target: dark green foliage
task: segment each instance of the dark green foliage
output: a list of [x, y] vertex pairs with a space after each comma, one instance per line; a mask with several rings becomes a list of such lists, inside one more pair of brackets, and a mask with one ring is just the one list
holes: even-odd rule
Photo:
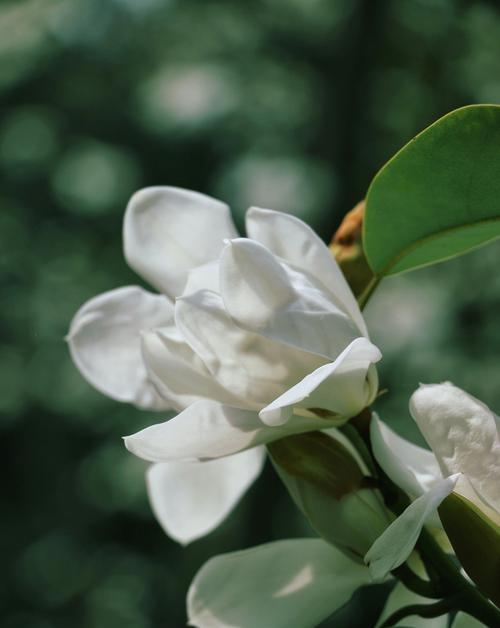
[[[309, 532], [270, 467], [220, 531], [184, 550], [166, 538], [152, 518], [144, 492], [143, 465], [124, 450], [120, 437], [151, 423], [151, 416], [111, 401], [91, 390], [72, 365], [63, 339], [74, 311], [87, 299], [104, 290], [139, 281], [126, 267], [121, 254], [121, 218], [131, 191], [153, 183], [183, 186], [221, 197], [232, 205], [239, 226], [246, 206], [253, 204], [294, 211], [329, 240], [345, 212], [364, 196], [374, 173], [408, 140], [440, 116], [467, 103], [499, 101], [500, 13], [495, 2], [389, 0], [385, 2], [261, 0], [249, 3], [226, 0], [21, 0], [0, 4], [0, 329], [0, 412], [2, 447], [2, 553], [4, 576], [0, 597], [3, 628], [176, 628], [185, 624], [184, 595], [192, 575], [210, 555]], [[406, 410], [408, 397], [419, 381], [451, 380], [500, 410], [498, 379], [500, 284], [497, 244], [447, 264], [388, 280], [367, 308], [368, 325], [385, 355], [380, 367], [381, 386], [391, 389], [378, 404], [383, 417], [407, 434], [415, 434]], [[364, 628], [371, 619], [357, 615]]]

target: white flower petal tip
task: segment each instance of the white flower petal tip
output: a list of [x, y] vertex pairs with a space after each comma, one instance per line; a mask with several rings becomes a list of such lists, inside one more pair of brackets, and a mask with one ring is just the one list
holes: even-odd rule
[[200, 193], [173, 187], [151, 187], [140, 190], [132, 196], [126, 210], [124, 222], [124, 251], [127, 262], [135, 271], [155, 287], [173, 298], [182, 293], [190, 269], [216, 259], [223, 247], [223, 239], [237, 236], [228, 206], [224, 203]]
[[377, 389], [376, 374], [369, 371], [371, 365], [380, 360], [382, 355], [378, 348], [365, 338], [361, 337], [354, 340], [339, 356], [334, 362], [319, 367], [260, 411], [259, 415], [262, 421], [268, 425], [282, 425], [291, 417], [294, 407], [324, 410], [337, 417], [336, 421], [340, 423], [357, 414], [373, 400]]
[[90, 300], [79, 309], [73, 318], [67, 338], [72, 359], [86, 380], [99, 391], [118, 401], [128, 402], [147, 409], [165, 409], [169, 407], [168, 402], [161, 398], [149, 380], [141, 353], [141, 332], [145, 329], [167, 324], [173, 320], [173, 311], [171, 303], [165, 297], [152, 294], [136, 286], [128, 286], [104, 293]]
[[177, 461], [152, 465], [147, 472], [147, 484], [150, 503], [157, 520], [169, 537], [183, 545], [186, 545], [210, 533], [224, 521], [262, 471], [265, 460], [265, 449], [255, 448], [248, 451], [216, 460], [204, 461]]
[[348, 601], [356, 589], [368, 582], [368, 571], [361, 565], [356, 564], [340, 552], [319, 539], [295, 539], [266, 544], [251, 549], [215, 557], [208, 561], [196, 575], [188, 592], [187, 605], [189, 625], [199, 628], [268, 628], [312, 628]]
[[412, 497], [417, 497], [432, 487], [442, 476], [438, 463], [433, 453], [408, 441], [399, 435], [373, 413], [370, 425], [370, 435], [372, 447], [375, 458], [389, 478]]
[[[262, 245], [255, 241], [245, 238], [238, 238], [231, 241], [224, 249], [221, 256], [221, 289], [225, 305], [230, 315], [237, 321], [248, 319], [253, 328], [258, 329], [266, 326], [274, 311], [289, 304], [296, 297], [296, 293], [284, 269], [272, 253]], [[232, 297], [227, 300], [226, 295]]]
[[259, 417], [266, 425], [278, 427], [285, 424], [289, 420], [293, 413], [293, 408], [289, 406], [287, 407], [280, 407], [279, 405], [281, 397], [280, 398], [259, 412]]
[[483, 403], [449, 382], [441, 384], [425, 385], [416, 390], [410, 401], [410, 411], [421, 431], [437, 458], [443, 475], [458, 473], [464, 473], [480, 497], [491, 507], [500, 512], [500, 431], [500, 422], [497, 416]]
[[437, 482], [434, 487], [422, 495], [411, 504], [406, 509], [384, 532], [375, 542], [365, 556], [365, 562], [369, 567], [372, 578], [375, 582], [382, 581], [391, 571], [405, 562], [413, 550], [423, 527], [429, 518], [436, 510], [442, 502], [454, 489], [460, 475], [456, 474]]

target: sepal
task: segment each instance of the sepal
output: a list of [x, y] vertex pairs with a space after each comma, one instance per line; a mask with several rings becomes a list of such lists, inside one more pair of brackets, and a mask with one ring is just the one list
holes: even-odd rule
[[500, 516], [494, 511], [488, 508], [482, 508], [454, 490], [443, 502], [438, 509], [439, 516], [456, 554], [466, 572], [482, 592], [496, 604], [500, 606]]
[[305, 515], [316, 532], [329, 543], [337, 547], [356, 561], [361, 562], [367, 550], [391, 522], [378, 491], [374, 487], [374, 478], [369, 476], [361, 461], [349, 445], [330, 435], [337, 430], [329, 430], [329, 434], [317, 431], [288, 437], [267, 445], [271, 458], [280, 476], [298, 507]]

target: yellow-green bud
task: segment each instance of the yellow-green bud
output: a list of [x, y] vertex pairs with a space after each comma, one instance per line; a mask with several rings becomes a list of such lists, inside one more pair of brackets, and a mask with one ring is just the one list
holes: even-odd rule
[[373, 274], [365, 257], [362, 242], [362, 232], [364, 217], [365, 201], [360, 201], [352, 210], [347, 213], [338, 229], [334, 235], [330, 244], [330, 251], [340, 266], [355, 296], [359, 296], [362, 293], [373, 278]]

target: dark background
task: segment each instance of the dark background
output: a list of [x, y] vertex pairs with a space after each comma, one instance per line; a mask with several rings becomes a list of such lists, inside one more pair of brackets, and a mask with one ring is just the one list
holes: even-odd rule
[[[5, 585], [0, 588], [2, 628], [177, 628], [185, 623], [184, 596], [193, 574], [210, 555], [309, 532], [269, 468], [220, 530], [184, 549], [165, 537], [151, 515], [144, 492], [143, 464], [125, 451], [120, 438], [159, 418], [107, 399], [90, 389], [73, 367], [63, 339], [74, 311], [91, 295], [139, 280], [125, 265], [121, 250], [121, 221], [126, 202], [134, 189], [153, 184], [170, 184], [205, 192], [229, 202], [241, 227], [245, 208], [252, 204], [292, 212], [306, 220], [328, 241], [344, 213], [363, 197], [376, 170], [414, 134], [450, 110], [469, 103], [500, 101], [500, 15], [497, 2], [437, 0], [254, 0], [250, 2], [199, 0], [33, 0], [0, 3], [0, 334], [0, 387], [2, 515], [1, 552]], [[385, 282], [366, 311], [373, 338], [384, 352], [380, 385], [390, 390], [377, 404], [382, 416], [407, 435], [419, 438], [407, 410], [407, 399], [418, 383], [450, 379], [500, 409], [498, 308], [500, 304], [499, 247], [495, 244], [457, 260]], [[371, 626], [383, 592], [376, 588], [328, 623], [332, 626]]]

